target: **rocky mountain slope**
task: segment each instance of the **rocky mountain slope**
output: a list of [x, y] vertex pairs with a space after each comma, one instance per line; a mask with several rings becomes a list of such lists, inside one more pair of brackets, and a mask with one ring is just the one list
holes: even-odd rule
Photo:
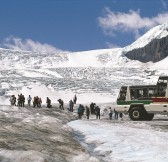
[[[138, 44], [140, 45], [141, 43], [145, 45], [143, 46], [139, 46], [139, 48], [131, 49], [133, 50], [127, 51], [125, 52], [125, 56], [126, 56], [130, 59], [134, 60], [138, 60], [142, 62], [147, 62], [151, 61], [153, 62], [157, 62], [167, 57], [168, 55], [168, 23], [164, 23], [166, 24], [160, 25], [152, 29], [143, 36], [138, 40], [134, 43], [132, 44]], [[150, 41], [147, 41], [148, 40]]]

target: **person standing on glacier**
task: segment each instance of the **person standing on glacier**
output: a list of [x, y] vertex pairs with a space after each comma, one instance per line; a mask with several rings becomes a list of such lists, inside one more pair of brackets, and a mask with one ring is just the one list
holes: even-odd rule
[[109, 119], [112, 120], [112, 117], [113, 111], [110, 106], [109, 111]]
[[100, 110], [99, 106], [96, 106], [95, 110], [96, 118], [96, 119], [100, 119]]
[[81, 119], [82, 117], [82, 110], [83, 112], [82, 108], [83, 109], [81, 104], [79, 104], [78, 111], [78, 119]]
[[118, 113], [114, 108], [115, 120], [118, 120]]
[[56, 100], [59, 102], [59, 108], [62, 110], [64, 110], [64, 101], [61, 99]]
[[76, 93], [73, 99], [73, 103], [76, 104], [77, 100], [77, 98]]
[[28, 103], [29, 108], [31, 103], [32, 97], [29, 95], [27, 99]]
[[52, 108], [51, 101], [47, 96], [46, 104], [47, 102], [47, 108]]
[[69, 106], [70, 112], [74, 112], [73, 111], [74, 104], [72, 100], [69, 101]]
[[86, 106], [85, 108], [86, 110], [86, 114], [88, 120], [90, 115], [90, 110], [88, 106]]

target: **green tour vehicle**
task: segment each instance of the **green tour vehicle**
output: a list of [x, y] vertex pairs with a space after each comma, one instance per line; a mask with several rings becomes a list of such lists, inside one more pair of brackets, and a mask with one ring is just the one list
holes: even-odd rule
[[119, 95], [116, 102], [115, 110], [118, 112], [128, 114], [131, 120], [137, 121], [144, 120], [152, 120], [154, 116], [154, 114], [164, 114], [168, 115], [168, 85], [167, 87], [168, 81], [168, 76], [160, 76], [156, 85], [148, 85], [128, 86], [122, 86], [120, 90]]

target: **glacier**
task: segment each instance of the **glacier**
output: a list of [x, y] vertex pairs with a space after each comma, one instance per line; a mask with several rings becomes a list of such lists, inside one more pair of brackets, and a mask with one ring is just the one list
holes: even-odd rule
[[[142, 161], [146, 162], [152, 160], [154, 155], [156, 162], [167, 161], [166, 145], [167, 133], [166, 127], [167, 117], [156, 116], [153, 122], [140, 123], [131, 121], [124, 115], [124, 121], [113, 121], [110, 123], [108, 119], [108, 114], [102, 116], [101, 121], [96, 121], [93, 115], [88, 122], [85, 117], [81, 120], [77, 120], [76, 110], [72, 115], [67, 110], [63, 111], [59, 110], [57, 100], [60, 98], [64, 100], [66, 108], [69, 101], [76, 94], [78, 98], [75, 110], [80, 102], [86, 106], [93, 102], [101, 107], [101, 112], [110, 106], [114, 106], [120, 87], [124, 85], [156, 84], [159, 75], [168, 75], [168, 58], [155, 63], [151, 62], [143, 63], [139, 61], [131, 60], [125, 56], [125, 52], [144, 46], [152, 40], [161, 38], [167, 36], [167, 23], [152, 29], [132, 44], [123, 48], [109, 49], [101, 49], [89, 51], [73, 52], [47, 53], [43, 53], [5, 49], [0, 48], [0, 104], [1, 136], [0, 141], [1, 145], [0, 154], [0, 161], [5, 162], [15, 162], [29, 161], [33, 162], [60, 161], [87, 162], [112, 161], [121, 162]], [[19, 108], [14, 106], [10, 106], [9, 96], [23, 93], [27, 99], [28, 95], [41, 97], [43, 106], [41, 109], [27, 108]], [[54, 109], [46, 109], [46, 97], [51, 98]], [[151, 148], [142, 148], [150, 145]], [[150, 140], [145, 140], [148, 135]], [[156, 155], [157, 151], [161, 154]], [[141, 140], [137, 139], [141, 136]], [[155, 138], [154, 134], [158, 135]], [[161, 129], [162, 125], [164, 129]]]

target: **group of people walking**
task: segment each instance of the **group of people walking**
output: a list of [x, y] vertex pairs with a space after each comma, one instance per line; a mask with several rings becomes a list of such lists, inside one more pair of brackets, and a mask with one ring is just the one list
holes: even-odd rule
[[[11, 105], [15, 106], [24, 107], [25, 105], [25, 100], [26, 100], [24, 95], [21, 94], [23, 93], [19, 94], [18, 93], [18, 97], [17, 99], [15, 95], [13, 95], [10, 97], [10, 101]], [[31, 103], [33, 103], [33, 107], [41, 107], [42, 101], [42, 99], [41, 98], [37, 96], [33, 97], [33, 98], [29, 95], [27, 99], [27, 104], [29, 108], [31, 105]], [[69, 101], [69, 111], [72, 112], [73, 112], [74, 107], [74, 103], [75, 105], [77, 101], [77, 96], [75, 95], [72, 100]], [[58, 99], [59, 107], [62, 110], [64, 110], [64, 101], [62, 99]], [[47, 108], [52, 108], [51, 101], [51, 100], [48, 96], [46, 99]]]
[[[86, 106], [85, 107], [81, 104], [79, 104], [79, 106], [77, 110], [78, 114], [78, 118], [81, 119], [84, 114], [84, 110], [85, 112], [85, 113], [88, 120], [91, 114], [94, 115], [96, 115], [96, 119], [100, 119], [100, 107], [96, 105], [96, 104], [92, 102], [90, 105], [90, 107]], [[113, 110], [110, 106], [109, 110], [105, 109], [108, 111], [109, 115], [109, 119], [112, 120], [113, 112], [114, 114], [114, 119], [117, 120], [118, 120], [119, 116], [120, 117], [122, 121], [123, 119], [123, 115], [122, 113], [118, 113], [115, 109]]]
[[71, 112], [75, 111], [74, 110], [74, 105], [75, 105], [77, 101], [77, 98], [76, 93], [73, 98], [73, 100], [72, 98], [69, 102], [69, 105], [68, 110]]
[[89, 119], [90, 114], [95, 114], [96, 115], [96, 119], [100, 119], [100, 108], [98, 105], [97, 107], [95, 103], [91, 103], [90, 106], [90, 108], [87, 106], [84, 107], [82, 104], [79, 104], [78, 111], [78, 118], [81, 119], [84, 113], [85, 110], [86, 112], [87, 119]]
[[[10, 101], [11, 105], [15, 106], [24, 107], [25, 105], [25, 100], [26, 100], [24, 95], [21, 93], [20, 95], [19, 93], [17, 99], [15, 95], [13, 95], [10, 97]], [[33, 107], [41, 107], [42, 101], [42, 99], [40, 97], [36, 96], [33, 98]], [[27, 104], [29, 108], [31, 105], [32, 97], [29, 95], [27, 99]]]
[[[91, 114], [96, 115], [96, 119], [100, 119], [100, 107], [96, 105], [97, 104], [92, 102], [90, 105], [90, 108], [89, 106], [85, 106], [85, 107], [81, 104], [80, 103], [77, 109], [78, 117], [80, 120], [84, 114], [84, 112], [86, 112], [86, 116], [88, 120]], [[26, 106], [25, 105], [25, 97], [22, 93], [18, 95], [18, 98], [15, 97], [15, 95], [12, 95], [10, 98], [11, 105], [22, 107]], [[33, 107], [41, 107], [42, 101], [42, 99], [41, 98], [37, 96], [33, 97], [33, 98], [29, 95], [27, 99], [28, 107], [32, 106], [31, 105], [31, 101], [33, 103]], [[118, 117], [120, 117], [122, 121], [123, 117], [123, 114], [121, 113], [119, 113], [110, 107], [108, 111], [109, 113], [109, 119], [112, 120], [113, 113], [114, 115], [114, 119], [117, 120], [118, 120]], [[69, 101], [68, 110], [71, 112], [75, 111], [74, 110], [74, 105], [75, 105], [77, 101], [77, 97], [76, 95]], [[59, 107], [62, 110], [64, 110], [64, 101], [62, 99], [58, 99]], [[47, 108], [52, 108], [51, 101], [51, 100], [48, 96], [46, 99]]]
[[122, 113], [118, 113], [115, 109], [115, 107], [113, 111], [112, 109], [111, 106], [109, 109], [109, 119], [112, 120], [113, 113], [114, 111], [114, 119], [117, 120], [118, 120], [119, 116], [122, 121], [123, 119], [123, 114]]
[[19, 95], [18, 93], [18, 97], [17, 99], [15, 95], [13, 95], [10, 97], [10, 101], [11, 105], [17, 106], [24, 107], [25, 103], [25, 97], [26, 96], [22, 95], [22, 93]]

